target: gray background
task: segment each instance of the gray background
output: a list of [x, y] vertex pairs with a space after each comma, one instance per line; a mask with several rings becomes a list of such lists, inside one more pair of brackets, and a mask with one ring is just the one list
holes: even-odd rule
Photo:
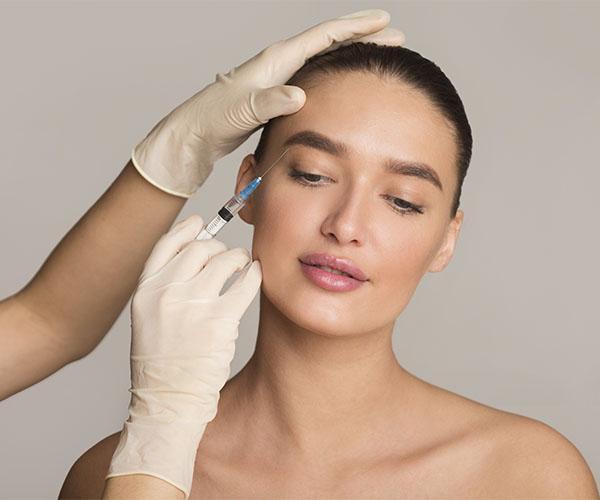
[[[60, 239], [111, 183], [127, 161], [131, 149], [163, 115], [216, 77], [273, 43], [328, 18], [367, 8], [383, 8], [392, 13], [392, 25], [407, 34], [406, 45], [438, 63], [460, 91], [474, 132], [474, 154], [461, 202], [466, 218], [453, 260], [444, 272], [427, 275], [398, 321], [393, 344], [400, 363], [423, 379], [486, 404], [543, 421], [558, 430], [578, 447], [600, 480], [600, 394], [598, 288], [600, 273], [598, 135], [600, 128], [600, 66], [598, 34], [600, 3], [497, 3], [281, 2], [277, 3], [133, 2], [45, 2], [0, 3], [0, 138], [0, 211], [2, 234], [0, 295], [5, 296], [23, 287]], [[55, 497], [71, 464], [87, 448], [122, 426], [128, 403], [129, 307], [93, 354], [0, 404], [0, 497], [12, 498]], [[179, 219], [196, 212], [208, 218], [232, 194], [239, 162], [257, 143], [257, 133], [233, 153], [219, 162], [204, 186], [186, 205]], [[237, 373], [253, 352], [259, 308], [256, 299], [242, 320], [232, 374]], [[219, 236], [229, 246], [251, 246], [252, 229], [237, 218]]]

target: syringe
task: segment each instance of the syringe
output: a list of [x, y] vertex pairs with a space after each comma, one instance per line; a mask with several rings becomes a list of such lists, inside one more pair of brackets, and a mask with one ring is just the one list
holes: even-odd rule
[[223, 207], [219, 210], [217, 215], [203, 228], [195, 239], [200, 240], [211, 239], [224, 227], [245, 204], [249, 196], [260, 184], [268, 171], [288, 152], [287, 148], [280, 156], [262, 175], [254, 179], [238, 194], [229, 199]]

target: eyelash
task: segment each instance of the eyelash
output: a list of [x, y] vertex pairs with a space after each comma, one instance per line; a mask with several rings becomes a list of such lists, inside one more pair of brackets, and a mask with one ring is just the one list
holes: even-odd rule
[[[316, 177], [323, 178], [327, 176], [308, 173], [292, 168], [288, 175], [298, 183], [304, 187], [313, 188], [319, 187], [319, 184], [309, 181], [306, 177]], [[422, 214], [423, 212], [423, 207], [415, 205], [397, 197], [390, 196], [389, 198], [400, 201], [405, 206], [401, 207], [395, 204], [392, 205], [392, 209], [401, 215]]]

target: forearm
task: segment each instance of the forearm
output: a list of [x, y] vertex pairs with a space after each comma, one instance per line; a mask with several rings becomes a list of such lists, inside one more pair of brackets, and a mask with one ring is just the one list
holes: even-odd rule
[[151, 250], [159, 237], [167, 231], [187, 200], [164, 192], [144, 181], [130, 161], [108, 189], [61, 240], [29, 283], [20, 292], [0, 303], [0, 348], [2, 352], [1, 371], [10, 374], [10, 379], [0, 382], [0, 398], [10, 395], [46, 377], [66, 364], [87, 354], [99, 343], [121, 312], [136, 286], [138, 277]]

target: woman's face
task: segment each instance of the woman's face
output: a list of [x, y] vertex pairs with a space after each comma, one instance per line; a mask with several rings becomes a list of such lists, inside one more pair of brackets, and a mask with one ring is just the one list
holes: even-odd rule
[[[406, 306], [424, 274], [442, 270], [451, 258], [463, 215], [461, 210], [451, 221], [450, 210], [457, 181], [455, 162], [457, 151], [451, 127], [425, 96], [396, 81], [386, 81], [372, 74], [347, 73], [322, 80], [306, 91], [306, 103], [297, 113], [278, 118], [272, 123], [263, 160], [258, 165], [252, 154], [245, 157], [239, 171], [236, 192], [240, 191], [250, 180], [259, 175], [289, 147], [289, 151], [268, 174], [239, 215], [254, 227], [252, 257], [260, 261], [263, 275], [262, 292], [282, 314], [301, 327], [322, 335], [337, 336], [368, 333], [393, 327], [396, 318]], [[355, 290], [342, 292], [326, 290], [316, 285], [303, 274], [299, 257], [312, 252], [325, 253], [352, 260], [369, 279]], [[383, 168], [390, 158], [429, 166], [434, 171], [428, 180], [420, 176], [391, 173]], [[344, 147], [342, 151], [329, 150], [322, 141], [299, 139], [297, 143], [285, 145], [296, 134], [306, 131], [317, 133]], [[441, 189], [432, 180], [435, 176], [440, 181]], [[308, 177], [292, 177], [299, 172]]]

